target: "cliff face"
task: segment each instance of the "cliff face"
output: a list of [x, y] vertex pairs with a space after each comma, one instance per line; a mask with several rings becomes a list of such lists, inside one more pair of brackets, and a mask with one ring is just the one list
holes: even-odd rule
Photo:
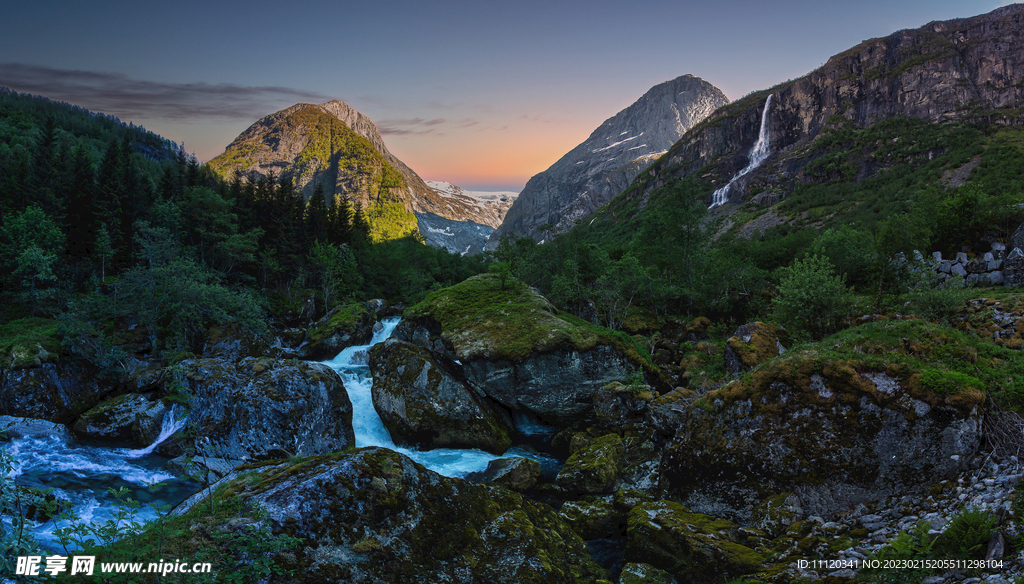
[[[813, 140], [835, 114], [844, 117], [860, 128], [889, 117], [906, 116], [937, 122], [949, 120], [972, 120], [994, 123], [1020, 123], [1018, 107], [1024, 94], [1024, 6], [1014, 4], [977, 17], [932, 23], [918, 29], [900, 31], [884, 38], [868, 40], [830, 59], [825, 65], [803, 77], [751, 95], [720, 109], [676, 143], [667, 154], [639, 178], [631, 196], [645, 196], [672, 177], [684, 177], [705, 168], [704, 176], [720, 187], [747, 164], [749, 153], [759, 134], [762, 109], [769, 94], [775, 94], [768, 117], [772, 156], [761, 168], [760, 174], [781, 170], [780, 153]], [[743, 200], [749, 193], [743, 184], [729, 192], [731, 201]]]
[[505, 234], [515, 237], [529, 236], [540, 241], [567, 230], [578, 220], [591, 214], [625, 189], [636, 175], [668, 148], [685, 132], [728, 101], [722, 92], [707, 82], [689, 74], [654, 87], [636, 102], [605, 122], [584, 142], [564, 156], [547, 170], [531, 178], [497, 230], [491, 235], [489, 247], [494, 247]]

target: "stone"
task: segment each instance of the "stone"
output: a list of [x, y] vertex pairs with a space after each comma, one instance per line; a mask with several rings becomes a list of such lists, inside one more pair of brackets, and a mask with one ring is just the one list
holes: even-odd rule
[[[243, 460], [263, 458], [273, 451], [285, 451], [298, 455], [310, 455], [338, 451], [354, 445], [354, 436], [351, 423], [352, 405], [338, 375], [326, 365], [288, 360], [246, 358], [237, 360], [213, 359], [193, 359], [180, 363], [179, 380], [191, 394], [189, 424], [195, 428], [195, 436], [179, 447], [194, 451], [197, 456]], [[170, 452], [174, 456], [185, 452]]]
[[937, 262], [942, 262], [943, 260], [941, 251], [936, 251], [932, 253], [932, 255], [933, 259]]
[[350, 304], [350, 305], [334, 308], [308, 329], [305, 342], [295, 350], [304, 359], [318, 361], [332, 359], [347, 347], [368, 344], [374, 333], [381, 326], [373, 313], [362, 304]]
[[70, 424], [82, 413], [96, 405], [115, 390], [116, 380], [104, 376], [88, 363], [75, 359], [64, 359], [55, 363], [47, 363], [27, 368], [0, 370], [0, 415], [39, 419], [66, 424]]
[[649, 386], [635, 388], [614, 382], [603, 387], [595, 393], [593, 399], [595, 416], [598, 427], [603, 430], [621, 432], [627, 430], [635, 429], [638, 424], [643, 421], [653, 395]]
[[995, 259], [992, 253], [990, 252], [986, 252], [983, 256], [983, 261], [986, 262], [991, 262], [995, 261]]
[[991, 250], [994, 252], [1002, 251], [1006, 250], [1006, 246], [1004, 244], [997, 242], [993, 242], [991, 245]]
[[484, 471], [469, 476], [468, 478], [477, 482], [498, 486], [521, 492], [528, 491], [536, 485], [541, 475], [541, 465], [537, 461], [521, 457], [508, 457], [490, 461]]
[[734, 375], [742, 371], [747, 371], [785, 351], [782, 341], [788, 342], [788, 336], [781, 327], [760, 322], [756, 322], [741, 325], [727, 341], [725, 351], [725, 358], [726, 370]]
[[497, 454], [503, 453], [512, 443], [513, 428], [511, 418], [502, 408], [457, 379], [455, 370], [416, 345], [392, 338], [373, 347], [370, 351], [369, 365], [374, 377], [372, 396], [374, 406], [396, 444], [415, 446], [425, 449], [442, 448], [478, 448]]
[[[389, 449], [371, 447], [344, 453], [313, 456], [300, 460], [254, 466], [240, 474], [234, 470], [213, 489], [221, 499], [239, 501], [243, 509], [262, 508], [266, 518], [254, 520], [274, 533], [303, 539], [303, 543], [289, 552], [288, 565], [301, 566], [303, 582], [542, 582], [556, 584], [579, 584], [607, 579], [609, 574], [592, 560], [585, 543], [559, 514], [546, 504], [534, 502], [512, 491], [480, 485], [457, 478], [444, 477]], [[218, 533], [226, 529], [223, 522], [209, 527]]]
[[73, 438], [67, 427], [61, 424], [45, 420], [0, 415], [0, 435], [5, 435], [8, 439], [15, 438], [43, 438], [54, 437], [64, 442], [70, 442]]
[[624, 565], [620, 575], [619, 584], [677, 584], [676, 579], [669, 573], [644, 563], [635, 563], [631, 562]]
[[625, 561], [635, 563], [645, 563], [667, 572], [681, 582], [704, 582], [725, 580], [754, 572], [762, 568], [765, 558], [760, 553], [738, 543], [738, 528], [734, 523], [703, 514], [693, 513], [682, 505], [667, 500], [637, 505], [628, 515], [627, 542]]
[[947, 260], [943, 260], [939, 267], [939, 271], [945, 274], [950, 274], [952, 269], [953, 262]]
[[556, 482], [565, 492], [580, 494], [595, 494], [611, 492], [625, 460], [625, 449], [621, 438], [615, 434], [608, 434], [594, 440], [587, 446], [571, 454], [557, 476]]
[[954, 276], [959, 276], [963, 277], [967, 275], [966, 271], [963, 264], [958, 263], [954, 263], [951, 267], [950, 273]]
[[994, 271], [987, 274], [986, 275], [988, 282], [994, 285], [1002, 285], [1005, 281], [1004, 277], [1003, 272], [999, 271]]
[[965, 252], [957, 252], [955, 262], [956, 263], [963, 265], [967, 264], [969, 260]]
[[601, 500], [593, 501], [566, 501], [558, 511], [572, 527], [576, 533], [586, 540], [590, 540], [615, 536], [620, 537], [625, 535], [627, 513], [617, 509], [609, 502]]
[[147, 446], [158, 436], [163, 417], [169, 411], [170, 407], [151, 394], [127, 394], [105, 401], [84, 413], [72, 424], [72, 431], [79, 437], [104, 440], [132, 441], [138, 446]]
[[754, 507], [747, 525], [752, 528], [762, 530], [772, 538], [777, 537], [792, 524], [802, 519], [804, 514], [798, 496], [791, 492], [786, 492], [767, 498]]
[[274, 351], [266, 340], [260, 335], [235, 323], [229, 323], [222, 326], [214, 326], [207, 331], [204, 346], [202, 353], [203, 357], [213, 358], [217, 357], [235, 359], [245, 357], [258, 357], [275, 356]]

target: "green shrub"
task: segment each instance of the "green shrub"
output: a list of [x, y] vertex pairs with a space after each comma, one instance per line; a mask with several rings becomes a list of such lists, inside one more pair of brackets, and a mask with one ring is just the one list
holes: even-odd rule
[[824, 257], [813, 255], [801, 260], [796, 260], [790, 267], [781, 269], [781, 280], [779, 286], [779, 294], [773, 301], [777, 319], [792, 333], [798, 336], [810, 336], [819, 339], [837, 330], [851, 303], [852, 297], [842, 278], [835, 275], [831, 263]]

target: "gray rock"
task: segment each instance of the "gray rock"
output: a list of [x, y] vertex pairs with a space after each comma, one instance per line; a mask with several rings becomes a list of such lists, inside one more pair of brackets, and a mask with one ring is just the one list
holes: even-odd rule
[[486, 470], [467, 477], [477, 482], [499, 486], [518, 491], [528, 491], [536, 485], [541, 475], [542, 470], [539, 462], [521, 457], [510, 457], [493, 460], [488, 463]]
[[85, 438], [108, 440], [132, 441], [139, 446], [146, 446], [158, 436], [163, 417], [170, 408], [151, 394], [127, 394], [105, 401], [84, 413], [72, 424], [72, 431], [78, 436]]
[[445, 249], [450, 253], [462, 255], [472, 255], [484, 252], [489, 237], [495, 228], [471, 221], [459, 221], [445, 218], [432, 213], [417, 213], [416, 215], [419, 232], [423, 235], [425, 241], [429, 246]]
[[748, 526], [763, 531], [773, 538], [778, 536], [785, 531], [788, 526], [798, 521], [804, 516], [799, 497], [792, 492], [788, 492], [770, 497], [760, 502], [752, 511]]
[[945, 274], [951, 273], [953, 263], [949, 260], [943, 260], [939, 266], [939, 271]]
[[968, 258], [966, 252], [957, 252], [955, 262], [963, 265], [968, 263]]
[[952, 264], [950, 272], [952, 276], [959, 276], [963, 277], [967, 275], [967, 273], [963, 265], [964, 264], [956, 263]]
[[649, 565], [650, 564], [628, 562], [624, 565], [619, 580], [619, 584], [677, 584], [677, 580], [669, 573]]
[[990, 252], [986, 252], [983, 256], [983, 261], [987, 262], [991, 262], [995, 261], [995, 259], [992, 253]]
[[590, 444], [571, 454], [557, 476], [556, 483], [566, 492], [580, 495], [606, 493], [611, 491], [615, 485], [618, 474], [625, 461], [625, 449], [621, 438], [615, 434], [609, 434], [593, 440]]
[[82, 361], [65, 359], [55, 363], [45, 363], [36, 367], [0, 370], [0, 415], [40, 419], [67, 424], [71, 424], [78, 415], [99, 403], [104, 397], [112, 392], [117, 381], [113, 379], [102, 383], [100, 374]]
[[221, 359], [202, 359], [186, 360], [181, 363], [183, 381], [191, 394], [189, 423], [196, 429], [194, 442], [187, 444], [200, 456], [241, 460], [272, 457], [285, 453], [308, 455], [338, 451], [355, 444], [351, 423], [352, 407], [342, 382], [336, 373], [325, 365], [275, 359], [256, 359], [251, 357], [234, 361]]
[[603, 500], [596, 500], [592, 501], [566, 501], [558, 511], [581, 537], [588, 540], [625, 535], [627, 514], [614, 508], [612, 504]]
[[1004, 277], [1003, 272], [999, 271], [994, 271], [986, 274], [987, 279], [991, 284], [996, 285], [1002, 285], [1005, 281]]
[[943, 260], [941, 251], [936, 251], [932, 253], [932, 255], [933, 259], [938, 262], [942, 262]]
[[1004, 244], [997, 242], [993, 242], [991, 245], [991, 249], [993, 252], [1002, 251], [1006, 250], [1006, 246]]
[[44, 420], [17, 417], [2, 415], [0, 419], [0, 434], [4, 434], [9, 438], [21, 438], [25, 437], [36, 438], [57, 437], [66, 442], [73, 440], [71, 433], [65, 425]]
[[372, 390], [373, 404], [396, 444], [417, 446], [425, 449], [440, 448], [477, 448], [500, 454], [509, 448], [514, 430], [510, 416], [487, 397], [478, 394], [455, 377], [455, 372], [429, 353], [416, 345], [394, 339], [389, 339], [371, 348], [369, 363], [374, 379]]

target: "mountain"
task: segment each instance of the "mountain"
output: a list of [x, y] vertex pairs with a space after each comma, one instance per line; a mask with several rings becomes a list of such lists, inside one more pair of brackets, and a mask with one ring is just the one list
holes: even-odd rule
[[676, 142], [685, 132], [729, 100], [720, 90], [700, 78], [690, 75], [685, 75], [653, 87], [637, 101], [600, 125], [588, 138], [545, 171], [531, 178], [500, 226], [491, 236], [489, 246], [494, 247], [506, 234], [517, 237], [528, 236], [540, 241], [567, 230], [578, 220], [591, 214], [626, 188], [634, 177]]
[[[639, 205], [654, 191], [679, 177], [698, 176], [709, 178], [716, 188], [724, 186], [732, 176], [748, 165], [750, 153], [761, 132], [763, 109], [770, 94], [773, 98], [765, 119], [770, 154], [759, 170], [749, 173], [726, 194], [729, 201], [740, 202], [759, 192], [772, 192], [763, 199], [768, 203], [795, 191], [801, 183], [815, 178], [807, 173], [816, 169], [814, 162], [829, 150], [819, 136], [834, 136], [837, 130], [859, 130], [876, 126], [879, 121], [907, 118], [934, 124], [954, 122], [976, 125], [1019, 125], [1019, 106], [1024, 94], [1024, 42], [1024, 5], [1010, 5], [977, 17], [930, 23], [918, 29], [903, 30], [883, 38], [870, 39], [829, 59], [823, 66], [805, 76], [750, 95], [719, 110], [680, 139], [667, 154], [638, 176], [627, 197], [640, 200]], [[877, 161], [859, 164], [858, 182], [875, 175], [887, 166]]]
[[493, 192], [467, 191], [450, 183], [441, 181], [427, 181], [428, 186], [435, 191], [452, 214], [459, 213], [465, 219], [460, 221], [451, 219], [427, 212], [416, 212], [420, 232], [428, 245], [444, 248], [453, 253], [466, 254], [475, 254], [483, 251], [490, 235], [501, 222], [519, 194], [512, 192]]

